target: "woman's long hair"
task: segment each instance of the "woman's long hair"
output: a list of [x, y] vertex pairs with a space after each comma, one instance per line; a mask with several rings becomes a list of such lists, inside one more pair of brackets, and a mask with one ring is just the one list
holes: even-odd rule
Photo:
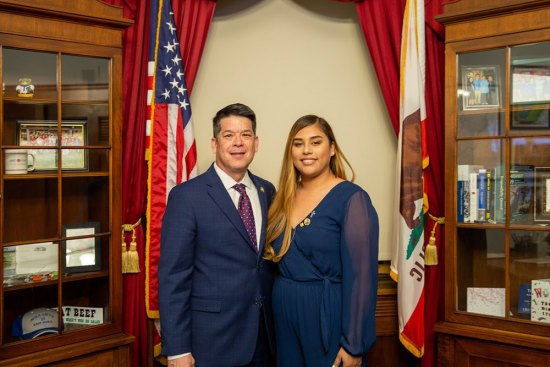
[[[268, 221], [266, 235], [266, 244], [264, 252], [264, 258], [275, 262], [279, 262], [289, 249], [292, 238], [291, 235], [293, 230], [290, 221], [290, 213], [294, 202], [296, 190], [300, 179], [300, 175], [298, 171], [294, 166], [292, 156], [292, 147], [294, 138], [299, 131], [306, 127], [316, 124], [329, 139], [329, 144], [334, 144], [334, 149], [335, 153], [331, 158], [329, 163], [331, 172], [337, 177], [347, 180], [346, 169], [345, 171], [344, 161], [349, 168], [352, 175], [351, 182], [356, 178], [353, 169], [336, 142], [332, 129], [326, 120], [315, 115], [307, 115], [300, 118], [295, 122], [290, 131], [286, 143], [277, 192], [269, 209], [268, 214]], [[272, 243], [284, 230], [282, 246], [279, 253], [275, 253]]]

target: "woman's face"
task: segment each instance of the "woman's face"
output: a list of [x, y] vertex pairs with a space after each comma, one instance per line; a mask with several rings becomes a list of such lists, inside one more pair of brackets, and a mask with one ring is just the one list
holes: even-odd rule
[[326, 173], [330, 170], [330, 160], [334, 153], [334, 144], [330, 142], [326, 134], [319, 128], [318, 124], [314, 124], [301, 129], [293, 138], [291, 151], [294, 167], [300, 172], [302, 179], [310, 179]]

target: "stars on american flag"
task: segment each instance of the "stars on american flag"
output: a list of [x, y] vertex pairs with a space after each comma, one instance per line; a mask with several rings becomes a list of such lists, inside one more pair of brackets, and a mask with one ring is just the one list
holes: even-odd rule
[[[157, 76], [165, 79], [156, 85], [163, 85], [163, 90], [157, 90], [157, 95], [161, 100], [158, 102], [165, 103], [169, 103], [178, 104], [183, 110], [187, 110], [189, 105], [186, 94], [187, 89], [185, 88], [184, 75], [181, 62], [182, 60], [176, 33], [176, 29], [173, 23], [173, 18], [171, 21], [163, 23], [164, 25], [160, 33], [159, 46], [159, 51], [157, 65], [158, 72]], [[174, 15], [171, 12], [171, 17]]]

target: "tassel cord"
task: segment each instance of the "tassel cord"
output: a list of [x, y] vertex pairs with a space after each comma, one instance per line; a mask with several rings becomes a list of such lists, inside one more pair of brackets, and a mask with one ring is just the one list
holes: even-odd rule
[[425, 265], [429, 266], [433, 266], [438, 264], [438, 258], [437, 253], [436, 240], [435, 236], [437, 225], [440, 224], [442, 225], [445, 224], [445, 217], [436, 217], [428, 213], [430, 217], [434, 222], [434, 224], [430, 236], [428, 244], [425, 250]]
[[[141, 224], [141, 217], [136, 223], [132, 224], [122, 224], [122, 274], [131, 273], [140, 273], [139, 262], [139, 256], [137, 251], [136, 234], [135, 228]], [[125, 237], [125, 232], [132, 232], [132, 237], [129, 250], [127, 248]]]

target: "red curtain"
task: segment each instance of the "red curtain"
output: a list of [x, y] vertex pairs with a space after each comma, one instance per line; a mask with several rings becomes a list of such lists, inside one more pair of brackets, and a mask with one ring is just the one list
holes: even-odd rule
[[[436, 217], [444, 217], [444, 99], [444, 29], [442, 25], [436, 22], [434, 17], [442, 13], [444, 0], [425, 0], [426, 38], [426, 97], [427, 119], [426, 134], [428, 153], [430, 160], [430, 164], [424, 172], [429, 204], [429, 213]], [[438, 225], [436, 232], [436, 241], [438, 248], [438, 266], [426, 266], [425, 277], [425, 353], [421, 363], [423, 367], [437, 366], [437, 355], [434, 324], [444, 316], [444, 226]], [[427, 218], [425, 230], [425, 238], [428, 239], [434, 224], [433, 218]]]
[[394, 1], [378, 0], [366, 0], [362, 2], [357, 2], [356, 7], [360, 22], [381, 89], [387, 108], [388, 113], [394, 130], [397, 137], [399, 130], [399, 94], [400, 82], [399, 78], [400, 68], [400, 54], [403, 17], [405, 6], [405, 0]]
[[216, 0], [187, 0], [183, 1], [173, 0], [172, 3], [175, 21], [178, 31], [179, 38], [183, 61], [185, 66], [184, 72], [188, 90], [190, 95], [192, 91], [194, 83], [206, 41], [209, 29], [215, 10]]
[[[444, 214], [444, 28], [435, 21], [434, 17], [442, 12], [443, 0], [425, 0], [426, 38], [426, 101], [427, 115], [426, 138], [430, 163], [425, 172], [425, 181], [429, 204], [429, 212], [433, 217], [442, 218]], [[356, 4], [357, 12], [378, 78], [394, 131], [399, 134], [399, 71], [402, 24], [406, 1], [365, 0]], [[441, 225], [436, 232], [436, 241], [438, 248], [439, 265], [426, 267], [425, 276], [425, 352], [420, 364], [424, 367], [436, 366], [436, 357], [434, 325], [443, 316], [444, 296], [444, 231]], [[429, 241], [429, 236], [434, 225], [434, 221], [431, 217], [426, 220], [425, 241]]]
[[[123, 33], [123, 126], [122, 137], [123, 141], [122, 184], [122, 223], [133, 224], [144, 217], [146, 206], [147, 174], [147, 166], [144, 159], [147, 86], [147, 71], [149, 36], [150, 2], [138, 0], [105, 0], [106, 3], [123, 7], [123, 15], [135, 22]], [[131, 367], [148, 366], [148, 343], [147, 320], [145, 308], [145, 252], [144, 233], [146, 224], [142, 223], [136, 230], [137, 249], [139, 254], [141, 272], [136, 274], [125, 274], [123, 278], [123, 328], [126, 333], [135, 336], [136, 340], [131, 349]], [[185, 66], [186, 81], [190, 94], [195, 79], [215, 7], [215, 0], [183, 0], [173, 2], [173, 10]], [[130, 238], [127, 233], [128, 243]]]

